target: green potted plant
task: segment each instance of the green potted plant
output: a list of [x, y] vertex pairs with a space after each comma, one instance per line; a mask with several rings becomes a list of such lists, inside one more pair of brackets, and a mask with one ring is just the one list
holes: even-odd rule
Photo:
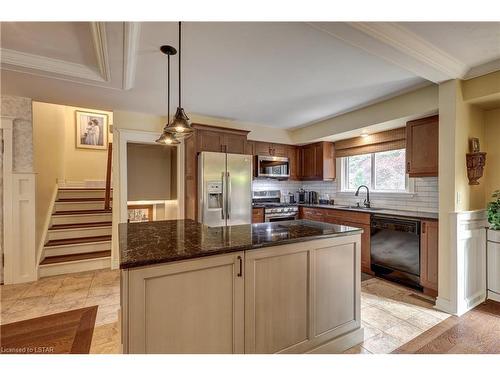
[[500, 190], [497, 190], [493, 192], [492, 196], [493, 200], [489, 202], [487, 207], [488, 215], [488, 221], [490, 224], [490, 229], [496, 230], [500, 230]]

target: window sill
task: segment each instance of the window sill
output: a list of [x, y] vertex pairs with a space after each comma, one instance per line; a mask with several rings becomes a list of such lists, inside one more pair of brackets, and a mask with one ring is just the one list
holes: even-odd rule
[[[415, 196], [417, 194], [414, 192], [374, 192], [370, 191], [370, 197], [373, 198], [411, 198]], [[337, 196], [342, 197], [349, 197], [354, 198], [355, 196], [355, 191], [339, 191], [341, 192], [337, 192]], [[365, 197], [366, 195], [366, 191], [362, 191], [358, 197], [355, 198]]]

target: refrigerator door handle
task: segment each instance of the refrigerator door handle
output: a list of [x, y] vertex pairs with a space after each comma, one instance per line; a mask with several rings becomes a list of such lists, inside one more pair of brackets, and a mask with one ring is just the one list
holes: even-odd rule
[[224, 182], [225, 176], [225, 172], [221, 172], [221, 182], [222, 200], [221, 215], [221, 219], [224, 220], [225, 218], [225, 205], [226, 207], [225, 200], [225, 189], [224, 191], [225, 186]]
[[226, 213], [227, 219], [230, 219], [231, 207], [231, 180], [230, 173], [228, 170], [227, 174], [227, 178], [226, 182], [227, 186], [227, 202]]

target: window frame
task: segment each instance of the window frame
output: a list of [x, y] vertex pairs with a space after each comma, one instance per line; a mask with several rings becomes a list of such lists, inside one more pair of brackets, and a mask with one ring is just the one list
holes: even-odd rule
[[[414, 179], [409, 177], [405, 171], [405, 190], [377, 190], [374, 188], [375, 184], [375, 153], [369, 153], [371, 159], [371, 163], [370, 190], [370, 194], [376, 195], [401, 196], [414, 196]], [[337, 168], [341, 171], [340, 176], [340, 193], [349, 194], [355, 193], [356, 189], [348, 189], [348, 161], [349, 157], [344, 157], [338, 158], [337, 164]]]

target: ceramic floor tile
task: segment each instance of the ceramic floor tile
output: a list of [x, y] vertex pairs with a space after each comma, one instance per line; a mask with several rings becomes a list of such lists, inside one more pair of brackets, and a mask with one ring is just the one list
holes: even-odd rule
[[119, 294], [120, 292], [120, 287], [119, 283], [113, 283], [115, 284], [98, 285], [94, 285], [90, 288], [89, 292], [89, 296], [103, 296], [113, 294]]
[[95, 325], [98, 326], [100, 325], [112, 323], [118, 320], [118, 314], [120, 307], [120, 305], [107, 305], [101, 306], [101, 304], [98, 308]]
[[364, 329], [364, 340], [368, 340], [370, 338], [382, 333], [382, 331], [372, 326], [365, 321], [362, 321], [361, 325]]
[[370, 325], [382, 331], [384, 331], [396, 325], [400, 324], [403, 321], [385, 311], [373, 306], [371, 306], [361, 311], [361, 318], [365, 321]]
[[114, 293], [116, 294], [101, 295], [93, 296], [89, 295], [86, 300], [85, 302], [85, 306], [91, 306], [98, 305], [102, 306], [107, 305], [113, 305], [120, 304], [120, 294]]
[[400, 319], [405, 320], [410, 318], [420, 312], [420, 310], [414, 307], [414, 305], [409, 304], [390, 299], [381, 298], [378, 303], [372, 305], [383, 310]]
[[61, 290], [71, 290], [89, 288], [91, 284], [94, 277], [94, 272], [90, 273], [87, 272], [82, 274], [73, 274], [64, 278], [61, 286]]
[[383, 354], [390, 353], [401, 345], [402, 343], [394, 337], [384, 333], [378, 335], [371, 338], [367, 340], [362, 343], [362, 347], [375, 354]]
[[47, 296], [40, 296], [36, 297], [31, 297], [18, 299], [13, 306], [11, 306], [9, 310], [9, 314], [16, 313], [28, 310], [40, 308], [44, 308], [51, 303], [51, 297]]
[[429, 314], [425, 312], [420, 312], [405, 321], [423, 330], [427, 330], [438, 324], [438, 323], [442, 321], [441, 319]]
[[419, 335], [425, 331], [406, 322], [403, 322], [400, 324], [392, 327], [384, 332], [394, 337], [400, 341], [400, 342], [405, 343], [411, 340]]
[[0, 285], [0, 297], [2, 301], [6, 300], [10, 300], [22, 298], [24, 293], [32, 286], [32, 283], [24, 283], [20, 284]]
[[34, 283], [26, 292], [23, 296], [23, 298], [30, 297], [51, 296], [55, 295], [55, 294], [62, 284], [62, 279], [51, 279], [49, 280], [43, 280], [38, 283]]
[[63, 290], [65, 289], [60, 288], [52, 298], [51, 303], [63, 303], [69, 301], [75, 300], [79, 300], [83, 302], [85, 301], [89, 293], [89, 287], [81, 289], [69, 289]]
[[1, 300], [0, 303], [0, 310], [1, 314], [6, 314], [10, 308], [11, 307], [15, 304], [16, 300], [14, 299], [10, 299], [12, 300]]
[[373, 354], [359, 344], [343, 352], [343, 354]]
[[73, 300], [70, 300], [64, 301], [57, 303], [52, 303], [46, 308], [45, 315], [48, 315], [66, 311], [77, 309], [81, 308], [86, 306], [85, 305], [84, 300], [77, 299]]

